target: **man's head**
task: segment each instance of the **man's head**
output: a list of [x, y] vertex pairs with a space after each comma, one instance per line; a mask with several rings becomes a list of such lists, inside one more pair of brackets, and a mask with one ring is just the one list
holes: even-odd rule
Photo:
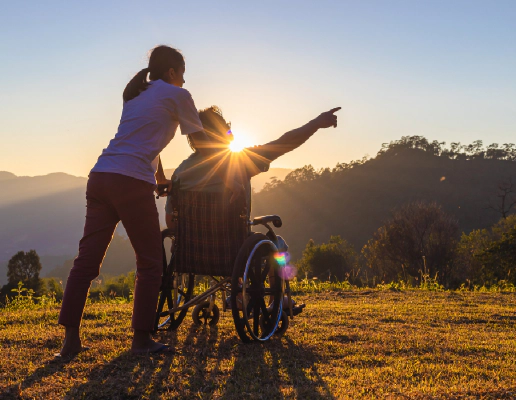
[[[231, 124], [225, 120], [219, 107], [215, 106], [210, 107], [199, 111], [199, 117], [210, 143], [217, 147], [224, 149], [228, 148], [233, 139], [233, 135], [231, 131]], [[190, 135], [187, 136], [188, 142], [193, 151], [198, 151], [195, 142]]]

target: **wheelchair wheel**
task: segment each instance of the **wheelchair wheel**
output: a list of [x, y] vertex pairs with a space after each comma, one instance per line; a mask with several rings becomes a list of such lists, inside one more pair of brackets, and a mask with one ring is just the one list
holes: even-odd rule
[[217, 324], [219, 320], [220, 314], [218, 306], [214, 303], [211, 312], [209, 311], [210, 301], [206, 301], [199, 304], [193, 309], [192, 314], [192, 319], [196, 325], [208, 325], [213, 326]]
[[242, 341], [248, 342], [252, 340], [261, 341], [268, 341], [276, 330], [282, 316], [283, 291], [284, 281], [281, 277], [280, 266], [274, 256], [278, 251], [275, 245], [266, 235], [255, 233], [248, 237], [239, 251], [236, 259], [232, 277], [231, 290], [231, 307], [236, 330]]
[[188, 310], [186, 309], [176, 312], [169, 313], [168, 311], [173, 309], [174, 305], [174, 296], [173, 283], [174, 279], [177, 279], [177, 295], [175, 298], [175, 302], [177, 306], [181, 306], [191, 299], [193, 293], [194, 283], [194, 274], [180, 273], [174, 273], [167, 279], [163, 277], [163, 282], [162, 289], [159, 296], [155, 325], [155, 331], [162, 330], [173, 330], [177, 329], [185, 317]]

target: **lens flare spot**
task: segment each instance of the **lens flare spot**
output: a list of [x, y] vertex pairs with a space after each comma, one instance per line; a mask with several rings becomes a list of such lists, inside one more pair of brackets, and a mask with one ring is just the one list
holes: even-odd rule
[[280, 277], [286, 280], [290, 280], [294, 278], [297, 274], [297, 268], [290, 264], [290, 254], [287, 252], [279, 252], [274, 255], [276, 261], [280, 267], [279, 272]]
[[274, 257], [277, 263], [281, 266], [286, 266], [289, 261], [290, 261], [290, 257], [288, 253], [289, 252], [277, 252], [279, 253], [275, 253]]
[[281, 277], [286, 280], [292, 280], [297, 274], [297, 269], [295, 266], [291, 265], [286, 265], [286, 266], [280, 269], [279, 273], [280, 277]]

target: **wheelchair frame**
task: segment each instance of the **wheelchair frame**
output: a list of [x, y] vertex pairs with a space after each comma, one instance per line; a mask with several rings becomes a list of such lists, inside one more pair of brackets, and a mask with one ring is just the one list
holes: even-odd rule
[[[221, 292], [223, 313], [228, 310], [227, 296], [230, 295], [231, 308], [236, 330], [243, 342], [257, 341], [262, 342], [269, 340], [274, 334], [280, 336], [284, 334], [293, 316], [289, 282], [284, 279], [283, 269], [286, 265], [281, 265], [273, 258], [278, 252], [278, 238], [269, 223], [278, 228], [282, 225], [281, 218], [275, 214], [247, 220], [248, 236], [241, 247], [235, 260], [231, 277], [218, 277], [210, 275], [211, 281], [209, 289], [193, 297], [195, 272], [176, 272], [177, 238], [176, 233], [169, 229], [162, 230], [163, 252], [163, 281], [160, 293], [154, 328], [155, 332], [165, 330], [175, 330], [180, 326], [189, 309], [193, 307], [192, 318], [195, 324], [215, 326], [219, 320], [220, 310], [216, 303], [217, 293]], [[167, 263], [164, 241], [169, 237], [172, 241], [170, 262]], [[267, 234], [252, 233], [251, 226], [264, 225], [267, 229]], [[287, 295], [289, 315], [283, 310], [283, 298]], [[178, 212], [174, 209], [173, 217], [177, 226]], [[247, 214], [240, 217], [247, 219]], [[265, 297], [269, 300], [267, 305]]]

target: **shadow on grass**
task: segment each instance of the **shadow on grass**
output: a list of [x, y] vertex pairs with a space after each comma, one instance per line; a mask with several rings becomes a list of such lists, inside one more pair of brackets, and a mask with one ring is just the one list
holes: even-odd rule
[[[217, 376], [213, 374], [213, 371], [218, 370], [221, 362], [229, 356], [225, 351], [221, 351], [221, 344], [216, 346], [219, 337], [218, 332], [218, 327], [200, 326], [192, 325], [180, 351], [182, 355], [188, 362], [182, 371], [183, 375], [182, 379], [184, 383], [178, 387], [181, 397], [191, 397], [189, 396], [201, 397], [205, 394], [214, 392], [218, 386], [219, 380]], [[208, 364], [210, 364], [212, 371], [208, 371]]]
[[24, 390], [28, 389], [42, 381], [47, 377], [62, 372], [66, 367], [70, 359], [51, 359], [38, 368], [31, 374], [26, 377], [23, 381], [7, 387], [3, 393], [0, 393], [0, 398], [20, 398]]
[[[93, 367], [85, 382], [71, 388], [67, 394], [67, 398], [121, 399], [133, 399], [145, 397], [153, 397], [167, 390], [167, 383], [171, 366], [176, 353], [165, 353], [133, 355], [130, 351], [126, 351], [107, 363], [98, 367]], [[170, 332], [162, 339], [176, 351], [177, 336], [176, 332]]]
[[128, 352], [117, 357], [99, 368], [95, 368], [89, 375], [86, 382], [71, 389], [67, 395], [71, 398], [104, 398], [109, 399], [154, 398], [165, 396], [184, 398], [210, 398], [214, 396], [230, 399], [255, 398], [267, 398], [272, 399], [290, 397], [316, 399], [329, 399], [334, 398], [318, 371], [316, 365], [318, 357], [310, 348], [297, 345], [290, 338], [274, 339], [266, 343], [256, 343], [244, 344], [234, 335], [219, 337], [218, 327], [199, 327], [192, 324], [183, 343], [177, 343], [177, 336], [171, 340], [169, 336], [162, 338], [176, 350], [175, 354], [159, 355], [133, 356]]
[[49, 381], [55, 373], [58, 386], [67, 385], [66, 398], [125, 399], [170, 397], [187, 398], [205, 398], [220, 397], [229, 399], [254, 398], [279, 398], [290, 397], [316, 399], [328, 399], [333, 397], [316, 367], [319, 357], [309, 346], [297, 345], [287, 337], [263, 343], [243, 344], [234, 333], [220, 335], [217, 327], [200, 327], [192, 325], [187, 332], [186, 338], [178, 343], [177, 332], [168, 332], [159, 340], [170, 345], [176, 352], [169, 354], [134, 355], [127, 351], [116, 356], [86, 352], [68, 362], [53, 360], [44, 364], [21, 382], [9, 388], [7, 393], [13, 398], [19, 398], [26, 389], [35, 390], [41, 381]]
[[291, 397], [311, 399], [330, 399], [334, 398], [315, 366], [318, 356], [307, 347], [299, 346], [287, 337], [280, 339], [275, 338], [266, 343], [259, 343], [241, 344], [237, 347], [235, 364], [231, 375], [228, 379], [223, 397], [232, 398], [278, 398]]

